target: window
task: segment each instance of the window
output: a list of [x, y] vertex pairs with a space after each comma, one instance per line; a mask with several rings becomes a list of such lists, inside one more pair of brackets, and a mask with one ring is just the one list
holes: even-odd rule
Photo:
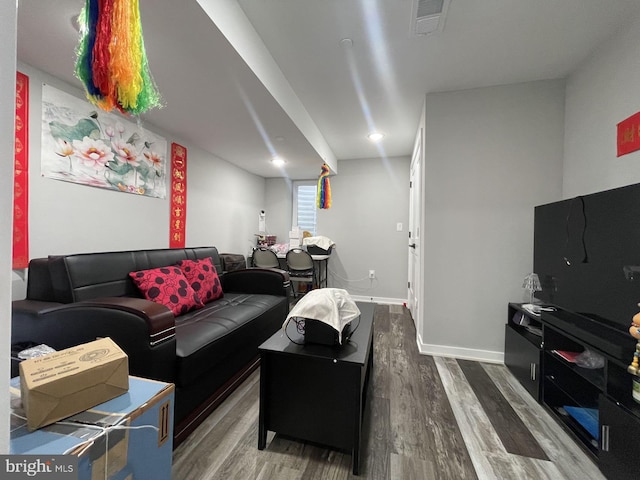
[[317, 185], [317, 181], [293, 181], [293, 214], [292, 225], [297, 226], [303, 231], [309, 231], [312, 235], [316, 235], [316, 205]]

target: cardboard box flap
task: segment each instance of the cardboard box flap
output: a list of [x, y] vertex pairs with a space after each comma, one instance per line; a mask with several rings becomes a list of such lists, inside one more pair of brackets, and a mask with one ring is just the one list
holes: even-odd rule
[[39, 425], [60, 405], [61, 399], [50, 395], [42, 395], [35, 393], [33, 397], [39, 408], [35, 409], [29, 408], [27, 404], [23, 400], [23, 404], [25, 411], [29, 411], [28, 419], [28, 423]]
[[[65, 392], [68, 394], [73, 394], [84, 391], [87, 387], [87, 383], [101, 383], [128, 388], [128, 384], [122, 376], [122, 370], [126, 370], [128, 376], [128, 358], [124, 356], [113, 361], [108, 364], [99, 364], [88, 370], [82, 370], [70, 375], [65, 373], [63, 376], [65, 379]], [[32, 382], [27, 382], [27, 386], [31, 383], [31, 390], [46, 395], [59, 395], [60, 391], [59, 386], [56, 382], [44, 382], [40, 383], [32, 380]]]
[[118, 378], [118, 373], [114, 372], [109, 379], [114, 383], [100, 383], [87, 387], [86, 385], [72, 392], [67, 392], [64, 397], [60, 397], [59, 392], [44, 392], [37, 390], [33, 390], [29, 400], [31, 403], [36, 402], [38, 406], [36, 417], [33, 419], [37, 423], [48, 416], [56, 419], [56, 421], [67, 417], [73, 415], [68, 413], [69, 404], [87, 405], [83, 410], [99, 404], [103, 402], [105, 398], [110, 399], [122, 394], [128, 390], [128, 382], [123, 382], [122, 377]]

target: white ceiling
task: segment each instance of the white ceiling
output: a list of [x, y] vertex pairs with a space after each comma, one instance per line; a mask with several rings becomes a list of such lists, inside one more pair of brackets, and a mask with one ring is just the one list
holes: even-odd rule
[[[188, 142], [262, 177], [316, 178], [323, 159], [331, 160], [312, 137], [315, 126], [337, 159], [410, 155], [425, 93], [566, 77], [603, 42], [639, 15], [639, 0], [451, 0], [443, 31], [422, 38], [410, 35], [412, 0], [155, 0], [140, 0], [141, 16], [150, 68], [167, 105], [144, 115], [143, 120], [176, 135], [176, 140]], [[80, 83], [73, 75], [77, 34], [70, 19], [79, 12], [85, 0], [18, 0], [18, 60], [42, 70], [80, 88]], [[212, 23], [217, 11], [230, 10], [246, 15], [255, 32]], [[386, 134], [381, 144], [372, 145], [365, 136], [373, 128]], [[284, 170], [275, 169], [268, 161], [274, 153], [288, 160]], [[285, 76], [264, 78], [265, 64]], [[226, 38], [238, 45], [238, 39], [250, 39], [238, 53]], [[339, 45], [342, 38], [352, 38], [352, 47], [345, 49]], [[266, 47], [268, 53], [256, 49], [252, 58], [245, 50]], [[283, 103], [282, 91], [293, 91]], [[253, 39], [257, 31], [263, 45]]]

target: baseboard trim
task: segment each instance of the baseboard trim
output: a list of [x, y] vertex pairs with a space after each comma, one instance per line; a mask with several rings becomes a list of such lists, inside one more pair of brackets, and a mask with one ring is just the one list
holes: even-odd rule
[[485, 350], [471, 349], [460, 347], [437, 345], [423, 343], [421, 335], [417, 335], [417, 345], [420, 353], [424, 355], [428, 355], [455, 358], [491, 363], [500, 364], [504, 364], [504, 352], [490, 351]]
[[394, 298], [388, 297], [378, 297], [355, 295], [351, 295], [351, 298], [355, 301], [370, 303], [386, 304], [395, 305], [406, 305], [407, 299]]

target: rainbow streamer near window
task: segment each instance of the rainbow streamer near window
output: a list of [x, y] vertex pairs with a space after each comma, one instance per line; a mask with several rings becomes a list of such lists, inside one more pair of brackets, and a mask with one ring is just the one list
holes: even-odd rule
[[75, 68], [76, 76], [82, 81], [89, 101], [105, 111], [116, 109], [127, 114], [138, 115], [152, 108], [162, 106], [161, 97], [150, 72], [144, 45], [138, 0], [87, 0], [77, 20], [80, 26], [80, 39], [76, 52], [77, 56]]
[[329, 177], [330, 172], [329, 167], [324, 163], [321, 170], [321, 174], [318, 180], [317, 193], [317, 198], [316, 202], [317, 208], [322, 209], [329, 209], [331, 206], [331, 191]]

